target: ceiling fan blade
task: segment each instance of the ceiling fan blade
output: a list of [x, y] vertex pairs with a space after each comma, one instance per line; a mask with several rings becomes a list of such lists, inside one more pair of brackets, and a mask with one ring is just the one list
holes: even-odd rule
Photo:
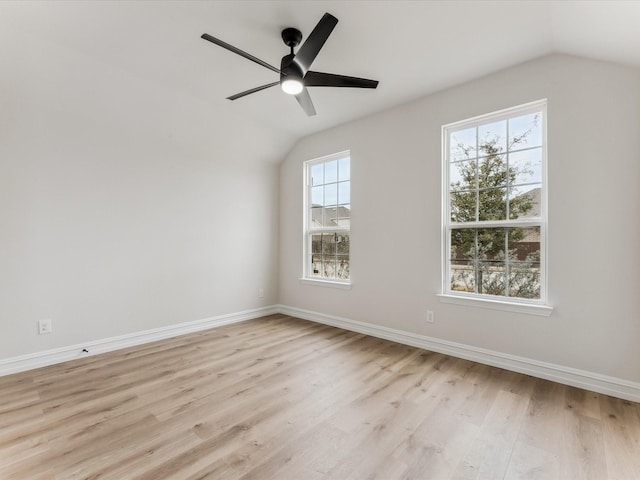
[[308, 71], [312, 63], [338, 22], [338, 19], [326, 12], [295, 55], [294, 61], [302, 70], [303, 75]]
[[294, 96], [307, 115], [308, 116], [314, 116], [316, 113], [315, 109], [308, 91], [306, 88], [303, 88], [302, 92]]
[[378, 81], [355, 77], [312, 71], [308, 71], [304, 78], [304, 84], [308, 87], [317, 87], [321, 86], [336, 87], [371, 88], [375, 89], [379, 83]]
[[208, 34], [204, 33], [201, 38], [213, 43], [224, 48], [245, 58], [252, 61], [273, 71], [280, 74], [280, 70], [277, 68], [263, 61], [252, 55]]
[[228, 100], [235, 100], [237, 99], [245, 96], [271, 87], [279, 84], [280, 82], [278, 81], [276, 82], [275, 82], [264, 85], [245, 91], [239, 93], [231, 96], [227, 97]]

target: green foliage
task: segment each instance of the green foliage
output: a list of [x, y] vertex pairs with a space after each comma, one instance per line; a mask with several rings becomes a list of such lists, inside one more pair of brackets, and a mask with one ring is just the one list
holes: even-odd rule
[[507, 205], [509, 209], [509, 219], [515, 219], [529, 212], [534, 205], [528, 196], [515, 196], [509, 200], [507, 188], [507, 178], [509, 185], [514, 184], [517, 176], [521, 172], [512, 167], [508, 169], [505, 157], [495, 138], [480, 145], [481, 158], [455, 164], [461, 179], [451, 184], [451, 221], [458, 222], [503, 220], [507, 219]]

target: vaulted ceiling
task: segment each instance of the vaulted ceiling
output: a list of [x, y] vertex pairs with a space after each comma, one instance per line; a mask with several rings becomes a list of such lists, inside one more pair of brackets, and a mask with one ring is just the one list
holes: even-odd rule
[[[239, 157], [253, 157], [266, 162], [278, 162], [298, 138], [552, 52], [562, 52], [640, 67], [640, 1], [205, 1], [148, 1], [0, 2], [0, 127], [10, 125], [22, 102], [54, 102], [60, 111], [78, 109], [83, 117], [92, 117], [135, 131], [156, 131], [186, 143], [204, 141], [213, 156], [233, 150]], [[276, 66], [287, 50], [279, 35], [284, 27], [294, 26], [307, 36], [324, 12], [331, 12], [340, 21], [312, 67], [316, 70], [376, 79], [381, 82], [377, 90], [310, 88], [318, 115], [308, 118], [294, 100], [275, 87], [232, 102], [224, 97], [278, 79], [274, 73], [199, 38], [206, 31]]]

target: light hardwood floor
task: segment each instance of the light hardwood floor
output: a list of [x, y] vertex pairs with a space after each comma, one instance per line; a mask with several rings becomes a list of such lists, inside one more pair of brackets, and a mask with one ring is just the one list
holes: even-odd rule
[[216, 479], [305, 480], [328, 479], [568, 479], [640, 479], [640, 405], [475, 363], [281, 315], [273, 316], [0, 378], [0, 480], [89, 479]]

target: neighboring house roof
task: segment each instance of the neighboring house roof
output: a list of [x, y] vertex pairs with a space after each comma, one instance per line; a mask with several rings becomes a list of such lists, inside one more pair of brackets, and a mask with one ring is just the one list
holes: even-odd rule
[[312, 215], [312, 224], [316, 227], [340, 227], [349, 226], [350, 222], [350, 209], [344, 206], [322, 207], [319, 205], [313, 204], [311, 209]]
[[540, 216], [541, 206], [540, 204], [541, 200], [541, 188], [538, 187], [531, 190], [520, 195], [519, 197], [527, 197], [533, 202], [533, 206], [529, 212], [522, 216], [522, 218], [531, 218]]
[[[538, 187], [522, 194], [520, 197], [527, 197], [532, 201], [533, 205], [530, 211], [520, 217], [523, 218], [534, 218], [540, 216], [541, 206], [541, 188]], [[538, 228], [528, 230], [525, 236], [521, 239], [519, 243], [540, 243], [540, 233]]]
[[537, 229], [532, 229], [527, 231], [527, 234], [517, 243], [539, 243], [540, 241], [540, 237], [539, 230]]

